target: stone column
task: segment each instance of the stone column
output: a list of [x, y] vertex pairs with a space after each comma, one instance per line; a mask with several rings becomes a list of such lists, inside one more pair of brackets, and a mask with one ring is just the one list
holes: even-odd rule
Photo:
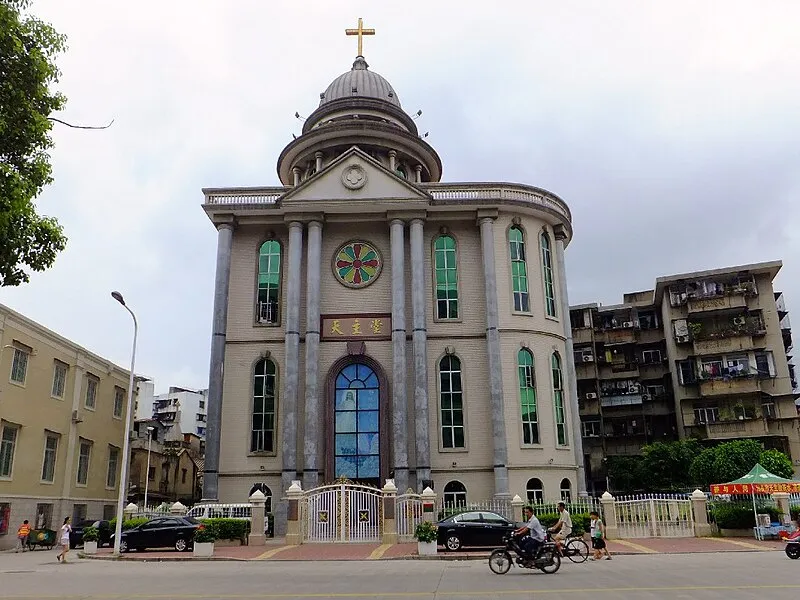
[[486, 309], [486, 328], [490, 399], [492, 418], [493, 440], [493, 463], [496, 497], [510, 497], [507, 463], [507, 452], [502, 377], [502, 360], [499, 336], [499, 317], [494, 246], [493, 217], [485, 217], [479, 219], [481, 237]]
[[693, 510], [694, 533], [695, 537], [709, 537], [712, 533], [711, 527], [708, 521], [707, 504], [707, 498], [701, 490], [697, 489], [691, 494], [692, 512]]
[[385, 484], [382, 489], [383, 495], [382, 499], [383, 505], [383, 509], [384, 527], [382, 541], [383, 544], [396, 544], [398, 540], [398, 536], [396, 522], [396, 503], [397, 487], [392, 479], [387, 479]]
[[512, 499], [511, 504], [512, 505], [513, 517], [515, 523], [519, 523], [523, 521], [523, 508], [525, 503], [519, 495], [515, 495]]
[[265, 506], [266, 496], [259, 490], [257, 490], [248, 498], [251, 505], [251, 530], [248, 536], [248, 545], [253, 546], [262, 546], [266, 544], [265, 525]]
[[318, 462], [319, 454], [319, 442], [322, 429], [321, 422], [323, 412], [320, 408], [319, 379], [318, 371], [320, 334], [320, 274], [322, 225], [321, 221], [311, 221], [308, 225], [308, 234], [306, 276], [306, 326], [305, 349], [305, 399], [304, 462], [303, 485], [307, 490], [318, 486], [319, 468]]
[[437, 495], [430, 487], [426, 487], [422, 492], [420, 496], [423, 507], [423, 513], [422, 520], [435, 523], [437, 521], [435, 512]]
[[301, 518], [300, 509], [300, 501], [304, 495], [299, 481], [293, 481], [286, 494], [288, 499], [286, 536], [285, 540], [287, 545], [298, 545], [302, 543], [302, 536], [300, 518]]
[[417, 490], [430, 479], [430, 442], [428, 412], [427, 338], [425, 304], [425, 269], [423, 231], [423, 219], [412, 219], [410, 226], [410, 250], [412, 277], [413, 348], [414, 366], [414, 392]]
[[776, 504], [778, 509], [780, 524], [787, 524], [791, 522], [790, 505], [789, 499], [790, 497], [788, 493], [784, 492], [774, 492], [772, 497]]
[[214, 501], [219, 499], [218, 481], [221, 429], [226, 338], [229, 287], [234, 224], [226, 223], [218, 226], [218, 242], [216, 268], [211, 349], [210, 356], [206, 440], [203, 492], [203, 500]]
[[566, 385], [568, 414], [571, 421], [572, 443], [577, 470], [577, 490], [580, 497], [588, 496], [587, 489], [584, 456], [575, 364], [574, 359], [572, 329], [569, 314], [569, 306], [564, 251], [564, 245], [566, 234], [562, 226], [555, 229], [556, 245], [556, 276], [558, 280], [558, 291], [560, 299], [561, 320], [566, 341], [565, 355], [562, 362], [566, 368]]
[[178, 501], [171, 505], [170, 510], [170, 514], [183, 516], [187, 514], [188, 510], [186, 506]]
[[403, 490], [407, 489], [409, 473], [408, 462], [408, 417], [406, 347], [405, 301], [405, 272], [404, 259], [405, 255], [404, 232], [404, 222], [398, 219], [393, 219], [390, 224], [391, 259], [392, 275], [392, 331], [393, 377], [392, 420], [393, 427], [394, 479], [396, 487]]
[[601, 497], [601, 503], [603, 515], [603, 522], [605, 526], [606, 534], [607, 539], [619, 539], [619, 531], [616, 517], [615, 506], [615, 499], [609, 492], [605, 492]]

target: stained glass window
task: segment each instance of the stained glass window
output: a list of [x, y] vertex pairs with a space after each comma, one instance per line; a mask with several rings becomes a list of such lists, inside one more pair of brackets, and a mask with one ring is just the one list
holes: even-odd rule
[[442, 235], [436, 239], [434, 246], [434, 262], [436, 285], [436, 313], [438, 319], [455, 319], [459, 318], [458, 305], [458, 282], [456, 246], [454, 238], [448, 235]]
[[444, 356], [439, 363], [441, 427], [442, 444], [444, 448], [465, 448], [465, 435], [463, 397], [460, 360], [454, 356]]
[[274, 452], [275, 448], [276, 368], [271, 359], [262, 359], [256, 364], [254, 374], [253, 401], [251, 439], [251, 452]]
[[542, 266], [546, 313], [547, 316], [556, 317], [557, 315], [555, 298], [553, 274], [551, 245], [549, 236], [546, 232], [542, 232], [540, 236], [542, 257]]
[[334, 262], [334, 273], [341, 283], [349, 287], [365, 287], [376, 280], [382, 267], [382, 260], [376, 248], [366, 242], [349, 242], [338, 249]]
[[564, 401], [563, 381], [560, 356], [556, 351], [552, 355], [552, 377], [553, 383], [554, 405], [556, 421], [557, 445], [564, 446], [568, 444], [568, 440], [566, 426], [566, 421]]
[[514, 226], [509, 231], [509, 240], [512, 274], [512, 279], [514, 310], [520, 312], [530, 312], [529, 292], [525, 248], [524, 235], [522, 231], [519, 227]]
[[529, 350], [521, 349], [518, 353], [518, 368], [523, 434], [523, 443], [527, 445], [539, 443], [538, 416], [536, 400], [536, 390], [534, 360]]
[[345, 477], [349, 479], [374, 484], [380, 483], [380, 464], [379, 455], [380, 443], [379, 402], [379, 384], [378, 377], [372, 369], [362, 363], [355, 363], [345, 367], [336, 377], [334, 407], [334, 463], [335, 477]]
[[259, 253], [257, 321], [260, 323], [275, 324], [279, 323], [280, 288], [281, 270], [281, 248], [279, 242], [270, 239], [261, 245]]

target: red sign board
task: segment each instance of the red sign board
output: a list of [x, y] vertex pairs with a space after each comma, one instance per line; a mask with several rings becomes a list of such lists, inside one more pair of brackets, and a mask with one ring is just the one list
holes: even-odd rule
[[769, 494], [778, 492], [791, 493], [795, 493], [800, 492], [800, 483], [774, 483], [770, 484], [757, 483], [753, 484], [719, 484], [710, 486], [712, 495], [731, 495], [754, 494]]

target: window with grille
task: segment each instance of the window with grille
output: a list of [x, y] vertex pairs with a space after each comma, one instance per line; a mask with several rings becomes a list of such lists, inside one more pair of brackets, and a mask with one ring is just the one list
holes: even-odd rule
[[276, 367], [271, 359], [262, 359], [256, 364], [254, 378], [251, 441], [250, 452], [275, 452], [275, 415], [276, 393]]
[[54, 367], [52, 391], [51, 393], [54, 398], [63, 398], [64, 396], [68, 368], [66, 364], [59, 361], [54, 361]]
[[115, 391], [113, 409], [113, 416], [121, 419], [123, 412], [123, 408], [124, 396], [125, 390], [119, 387], [115, 387]]
[[85, 398], [85, 406], [87, 409], [94, 410], [96, 407], [96, 397], [97, 393], [98, 381], [95, 377], [91, 376], [87, 376], [87, 384]]
[[47, 433], [45, 437], [45, 443], [41, 479], [43, 482], [54, 482], [54, 477], [59, 439], [58, 435]]
[[0, 477], [9, 479], [12, 475], [18, 429], [16, 426], [4, 423], [2, 426], [2, 433], [0, 436]]
[[465, 434], [463, 396], [460, 360], [454, 356], [444, 356], [439, 363], [440, 391], [441, 429], [442, 445], [445, 449], [465, 448]]
[[113, 488], [116, 486], [118, 463], [119, 463], [119, 454], [120, 452], [119, 448], [113, 446], [109, 446], [109, 453], [107, 469], [107, 476], [106, 487]]
[[523, 444], [527, 445], [538, 444], [540, 441], [539, 437], [534, 360], [530, 351], [522, 348], [518, 353], [518, 372], [520, 393], [522, 428], [523, 426]]
[[10, 379], [15, 383], [24, 384], [26, 380], [27, 369], [29, 356], [29, 352], [20, 348], [15, 347], [12, 362], [12, 367]]
[[281, 265], [281, 247], [279, 241], [269, 240], [262, 244], [259, 251], [257, 310], [257, 322], [268, 324], [279, 324]]
[[529, 290], [524, 237], [523, 231], [518, 227], [514, 226], [509, 231], [509, 240], [512, 274], [512, 282], [514, 310], [518, 312], [530, 312]]
[[76, 481], [78, 485], [87, 485], [89, 471], [91, 451], [91, 442], [85, 440], [81, 440], [80, 445], [78, 465]]

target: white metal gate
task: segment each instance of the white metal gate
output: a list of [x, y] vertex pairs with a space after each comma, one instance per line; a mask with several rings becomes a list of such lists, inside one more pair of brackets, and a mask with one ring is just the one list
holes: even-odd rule
[[666, 496], [662, 497], [651, 496], [641, 497], [618, 498], [615, 503], [616, 520], [620, 538], [673, 537], [694, 537], [694, 525], [691, 500], [687, 498]]
[[315, 488], [306, 492], [301, 503], [301, 518], [303, 540], [310, 542], [360, 542], [381, 541], [383, 532], [383, 507], [381, 491], [371, 487], [350, 483], [338, 483]]
[[420, 495], [412, 493], [407, 493], [396, 497], [396, 523], [399, 541], [413, 541], [416, 527], [423, 519], [423, 504]]

